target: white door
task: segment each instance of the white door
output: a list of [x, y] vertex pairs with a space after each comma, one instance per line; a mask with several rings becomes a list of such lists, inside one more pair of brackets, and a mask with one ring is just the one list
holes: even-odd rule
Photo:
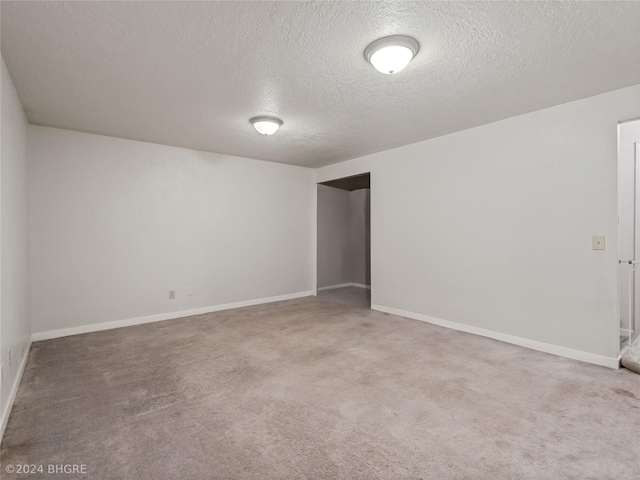
[[618, 273], [620, 326], [620, 334], [621, 342], [626, 341], [631, 333], [632, 340], [636, 338], [640, 332], [640, 268], [631, 273], [636, 265], [628, 262], [640, 260], [640, 119], [620, 124], [618, 128], [618, 183], [619, 217], [619, 250], [620, 260]]

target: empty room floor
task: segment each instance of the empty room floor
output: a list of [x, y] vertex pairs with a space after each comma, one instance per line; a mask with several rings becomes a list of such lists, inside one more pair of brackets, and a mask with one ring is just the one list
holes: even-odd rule
[[[63, 478], [147, 480], [188, 478], [261, 479], [407, 478], [438, 479], [636, 479], [640, 462], [640, 382], [637, 375], [625, 370], [611, 370], [392, 315], [310, 297], [34, 343], [2, 444], [2, 464], [86, 464], [87, 474], [67, 475]], [[7, 474], [3, 469], [2, 478], [26, 478]]]
[[352, 287], [333, 288], [333, 289], [318, 291], [317, 294], [318, 298], [329, 301], [349, 306], [360, 308], [370, 308], [371, 302], [371, 290], [366, 288], [356, 287]]

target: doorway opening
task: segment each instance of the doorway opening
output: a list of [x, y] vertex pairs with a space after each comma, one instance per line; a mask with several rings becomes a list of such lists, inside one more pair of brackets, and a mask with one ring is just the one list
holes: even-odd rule
[[370, 308], [371, 301], [370, 220], [370, 173], [357, 175], [319, 183], [317, 187], [317, 297], [326, 300], [354, 307]]
[[619, 233], [618, 298], [620, 350], [621, 354], [631, 353], [631, 349], [640, 354], [639, 336], [640, 332], [640, 153], [640, 119], [618, 124], [618, 229]]

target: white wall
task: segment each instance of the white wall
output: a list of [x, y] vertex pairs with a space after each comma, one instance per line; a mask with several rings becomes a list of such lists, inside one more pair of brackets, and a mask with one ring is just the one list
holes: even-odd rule
[[318, 220], [317, 229], [318, 234], [317, 243], [317, 263], [318, 279], [317, 284], [319, 288], [347, 283], [351, 283], [351, 255], [350, 220], [350, 191], [323, 185], [317, 185], [317, 216]]
[[[12, 396], [19, 380], [20, 367], [26, 353], [31, 334], [30, 312], [29, 221], [28, 170], [27, 151], [27, 125], [26, 118], [3, 59], [1, 73], [1, 108], [0, 220], [0, 360], [3, 365], [3, 381], [0, 390], [0, 410], [2, 414], [2, 429], [0, 439], [7, 420]], [[8, 360], [11, 351], [11, 362]]]
[[350, 282], [362, 285], [370, 285], [370, 210], [369, 206], [370, 194], [370, 189], [355, 190], [350, 192], [349, 204], [350, 212], [350, 247], [351, 263]]
[[[579, 351], [608, 359], [618, 357], [617, 263], [616, 122], [640, 116], [640, 86], [635, 86], [493, 123], [487, 125], [318, 169], [316, 179], [320, 182], [371, 171], [371, 214], [372, 304], [443, 319], [464, 325]], [[607, 248], [604, 252], [591, 250], [591, 235], [606, 234]]]
[[[308, 291], [312, 288], [312, 251], [314, 188], [313, 171], [309, 169], [140, 142], [29, 125], [29, 153], [31, 172], [32, 311], [34, 333], [194, 309]], [[169, 289], [177, 290], [176, 300], [168, 299]], [[188, 296], [187, 287], [194, 287], [194, 296]]]

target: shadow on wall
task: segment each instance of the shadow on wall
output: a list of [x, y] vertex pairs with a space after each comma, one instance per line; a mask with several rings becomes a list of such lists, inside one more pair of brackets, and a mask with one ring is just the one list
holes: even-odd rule
[[370, 238], [370, 188], [350, 192], [350, 243], [351, 265], [351, 283], [367, 285], [371, 285]]

